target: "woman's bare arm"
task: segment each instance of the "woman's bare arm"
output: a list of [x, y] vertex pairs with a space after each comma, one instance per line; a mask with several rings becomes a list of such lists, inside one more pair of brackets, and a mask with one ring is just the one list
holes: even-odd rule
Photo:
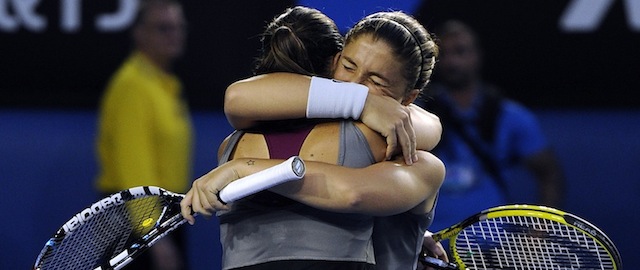
[[[256, 76], [236, 82], [229, 86], [225, 94], [224, 110], [228, 120], [235, 129], [243, 129], [251, 127], [262, 121], [305, 118], [307, 102], [311, 77], [303, 75], [288, 73], [272, 73]], [[406, 164], [412, 164], [416, 149], [429, 151], [439, 142], [442, 129], [439, 119], [434, 115], [415, 105], [403, 106], [391, 98], [373, 95], [368, 95], [361, 117], [363, 123], [385, 137], [388, 145], [387, 154], [388, 159], [400, 152], [404, 155]]]
[[[412, 166], [407, 166], [400, 160], [380, 162], [364, 168], [351, 168], [319, 162], [306, 162], [307, 171], [304, 180], [282, 184], [270, 190], [316, 208], [334, 212], [357, 213], [380, 216], [396, 214], [406, 211], [427, 200], [433, 200], [444, 178], [444, 166], [441, 161], [431, 154], [423, 151], [419, 151], [420, 159]], [[183, 214], [191, 223], [191, 204], [193, 210], [206, 216], [212, 215], [215, 211], [227, 209], [225, 205], [221, 204], [215, 194], [230, 182], [240, 178], [279, 164], [283, 160], [251, 159], [244, 158], [230, 161], [211, 171], [194, 182], [192, 188], [181, 203]]]
[[411, 104], [407, 107], [409, 108], [412, 122], [416, 131], [416, 137], [417, 149], [427, 151], [432, 150], [440, 142], [442, 131], [442, 125], [438, 116], [435, 115], [414, 104]]
[[[423, 151], [419, 151], [420, 159], [412, 166], [405, 165], [402, 159], [377, 163], [364, 168], [351, 168], [318, 162], [307, 162], [309, 170], [302, 181], [288, 183], [274, 187], [271, 191], [316, 208], [334, 212], [357, 213], [378, 216], [385, 216], [401, 213], [409, 210], [426, 200], [433, 200], [444, 178], [445, 170], [441, 161], [430, 153]], [[431, 209], [431, 205], [427, 205], [426, 210]]]
[[287, 73], [273, 73], [269, 74], [261, 75], [238, 81], [230, 85], [225, 92], [224, 107], [224, 111], [227, 118], [231, 125], [236, 129], [246, 129], [254, 126], [260, 121], [291, 119], [302, 118], [306, 117], [306, 109], [311, 77], [297, 74]]

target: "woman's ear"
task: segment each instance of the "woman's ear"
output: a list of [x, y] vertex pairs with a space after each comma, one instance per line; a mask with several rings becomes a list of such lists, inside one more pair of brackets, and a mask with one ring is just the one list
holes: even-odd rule
[[418, 89], [413, 89], [408, 93], [406, 94], [401, 103], [402, 105], [406, 106], [412, 103], [416, 100], [420, 93], [420, 90]]

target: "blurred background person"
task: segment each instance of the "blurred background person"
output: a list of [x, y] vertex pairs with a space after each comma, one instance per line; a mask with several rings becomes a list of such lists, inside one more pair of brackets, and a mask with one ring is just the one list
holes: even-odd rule
[[446, 228], [481, 210], [508, 203], [523, 203], [509, 197], [508, 183], [519, 179], [508, 179], [510, 170], [522, 164], [536, 180], [538, 191], [538, 201], [529, 203], [537, 203], [548, 206], [559, 207], [563, 193], [564, 181], [561, 169], [533, 113], [521, 105], [500, 95], [499, 90], [481, 79], [482, 50], [475, 32], [468, 26], [458, 20], [449, 20], [436, 29], [436, 38], [439, 42], [440, 50], [440, 57], [434, 72], [434, 81], [425, 96], [415, 103], [439, 116], [443, 125], [443, 132], [441, 141], [432, 152], [444, 162], [447, 169], [445, 180], [441, 189], [438, 207], [431, 230], [436, 231]]
[[[181, 4], [173, 0], [149, 0], [140, 2], [138, 14], [132, 30], [134, 50], [112, 77], [102, 98], [99, 119], [99, 132], [97, 142], [100, 170], [96, 185], [97, 189], [104, 195], [136, 186], [158, 186], [174, 192], [184, 193], [189, 186], [191, 175], [192, 149], [192, 127], [188, 108], [182, 97], [181, 81], [172, 71], [172, 64], [183, 54], [186, 24]], [[150, 251], [143, 254], [143, 258], [135, 261], [125, 269], [185, 269], [186, 262], [183, 232], [180, 230], [155, 244]]]

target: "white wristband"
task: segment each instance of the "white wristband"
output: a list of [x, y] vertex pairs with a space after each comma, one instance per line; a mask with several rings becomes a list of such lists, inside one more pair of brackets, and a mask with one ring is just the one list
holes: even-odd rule
[[329, 79], [317, 77], [312, 77], [309, 90], [306, 114], [307, 118], [341, 118], [346, 119], [348, 118], [359, 119], [363, 109], [368, 93], [368, 87], [359, 84], [346, 82], [341, 82]]

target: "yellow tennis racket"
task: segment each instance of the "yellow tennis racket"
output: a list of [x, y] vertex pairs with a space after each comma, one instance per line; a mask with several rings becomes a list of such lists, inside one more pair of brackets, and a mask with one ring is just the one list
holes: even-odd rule
[[420, 260], [423, 265], [441, 269], [582, 269], [618, 270], [622, 269], [621, 257], [615, 245], [604, 232], [584, 219], [569, 213], [549, 207], [530, 205], [506, 205], [485, 210], [453, 226], [432, 235], [435, 241], [448, 239], [453, 263], [444, 263], [423, 254]]
[[[149, 186], [140, 186], [117, 192], [96, 202], [76, 214], [55, 232], [53, 237], [48, 240], [36, 259], [33, 270], [65, 270], [69, 269], [88, 270], [118, 270], [124, 267], [162, 238], [187, 222], [180, 213], [180, 203], [184, 195], [171, 192], [159, 187]], [[218, 195], [221, 201], [229, 203], [281, 183], [301, 179], [305, 173], [305, 164], [299, 157], [294, 156], [280, 164], [237, 180], [224, 187]]]

